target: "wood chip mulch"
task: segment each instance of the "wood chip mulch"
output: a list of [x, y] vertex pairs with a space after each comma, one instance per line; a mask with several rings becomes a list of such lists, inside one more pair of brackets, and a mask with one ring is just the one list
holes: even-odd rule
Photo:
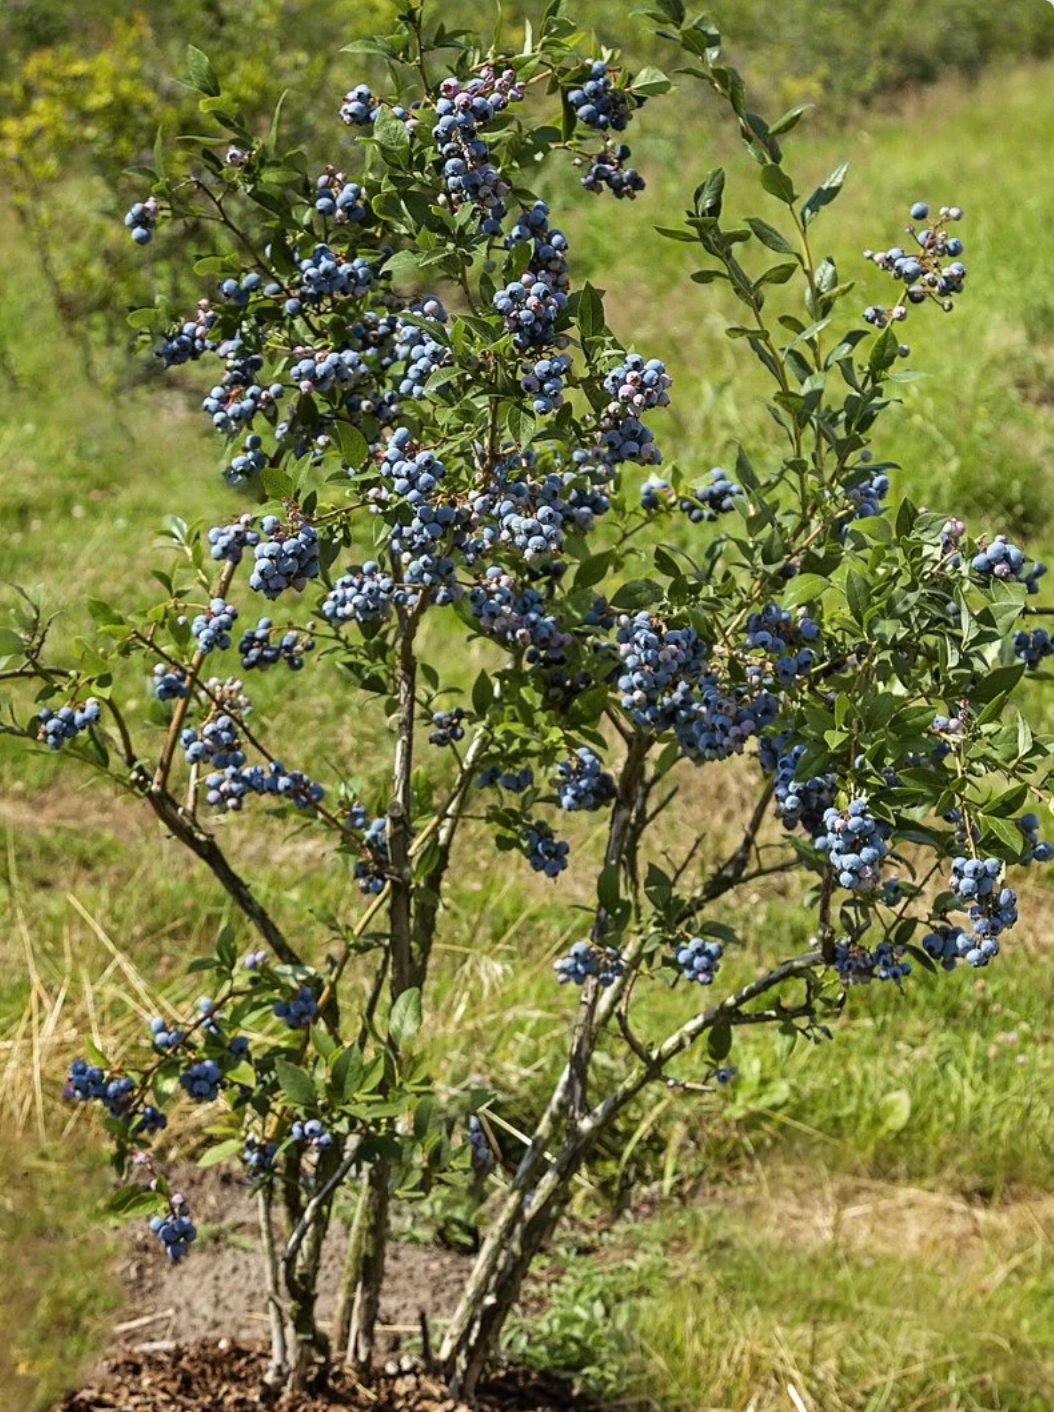
[[[363, 1388], [340, 1370], [334, 1370], [325, 1388], [308, 1394], [284, 1395], [276, 1401], [262, 1382], [267, 1360], [262, 1349], [220, 1339], [155, 1351], [119, 1353], [103, 1365], [98, 1385], [68, 1394], [54, 1412], [256, 1412], [265, 1407], [281, 1412], [463, 1412], [468, 1410], [451, 1398], [443, 1386], [416, 1368], [396, 1372], [393, 1364], [368, 1388]], [[512, 1367], [489, 1380], [480, 1390], [474, 1412], [595, 1412], [596, 1405], [579, 1396], [557, 1376]]]

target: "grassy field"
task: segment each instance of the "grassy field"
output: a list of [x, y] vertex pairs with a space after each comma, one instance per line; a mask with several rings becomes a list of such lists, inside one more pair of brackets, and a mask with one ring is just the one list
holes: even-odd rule
[[[575, 1367], [615, 1397], [644, 1396], [670, 1408], [806, 1408], [811, 1412], [1039, 1412], [1053, 1401], [1054, 1053], [1048, 935], [1054, 904], [1048, 881], [1035, 871], [1023, 887], [1021, 941], [985, 976], [915, 977], [904, 994], [857, 993], [832, 1045], [785, 1055], [762, 1036], [737, 1051], [742, 1081], [711, 1106], [670, 1094], [638, 1109], [579, 1204], [585, 1223], [554, 1252], [550, 1311], [523, 1351]], [[227, 914], [222, 894], [135, 808], [0, 740], [3, 928], [0, 932], [0, 1236], [6, 1236], [17, 1338], [0, 1343], [0, 1407], [42, 1409], [97, 1343], [120, 1290], [111, 1237], [95, 1215], [104, 1180], [85, 1124], [62, 1107], [57, 1093], [79, 1033], [111, 1021], [129, 1043], [162, 992], [171, 1002], [194, 997], [182, 963], [208, 946]], [[1045, 156], [1054, 141], [1054, 65], [990, 72], [975, 86], [951, 82], [795, 141], [791, 165], [804, 188], [848, 157], [851, 183], [817, 229], [819, 242], [870, 303], [879, 277], [859, 256], [863, 246], [892, 243], [914, 198], [963, 204], [970, 286], [951, 320], [912, 318], [909, 337], [927, 380], [909, 386], [879, 448], [904, 464], [894, 488], [1054, 555], [1054, 293], [1038, 271], [1054, 209]], [[84, 597], [142, 598], [144, 566], [157, 559], [155, 532], [172, 513], [214, 521], [239, 503], [214, 472], [220, 455], [193, 406], [194, 375], [137, 387], [116, 360], [89, 382], [53, 318], [34, 254], [10, 214], [0, 214], [0, 339], [18, 378], [0, 381], [0, 455], [4, 469], [0, 578], [45, 595], [63, 641], [85, 630]], [[754, 369], [723, 332], [734, 311], [686, 282], [686, 247], [649, 239], [709, 166], [730, 163], [730, 211], [774, 215], [713, 109], [693, 93], [649, 107], [634, 153], [650, 184], [643, 200], [601, 213], [559, 176], [549, 192], [573, 241], [575, 275], [606, 288], [609, 321], [629, 343], [666, 358], [676, 382], [661, 441], [688, 468], [726, 463], [740, 437], [762, 464], [770, 436]], [[452, 1081], [493, 1085], [504, 1120], [526, 1123], [553, 1066], [571, 1002], [550, 983], [550, 960], [576, 931], [586, 883], [576, 876], [555, 896], [522, 869], [459, 870], [437, 981], [441, 1002], [428, 1041], [455, 1061]], [[230, 848], [280, 916], [301, 932], [310, 906], [358, 907], [358, 895], [335, 860], [314, 868], [308, 840], [231, 824]], [[273, 682], [255, 696], [261, 720], [281, 709], [294, 742], [325, 740], [327, 762], [370, 784], [385, 725], [305, 693], [278, 703]], [[809, 919], [776, 884], [742, 899], [732, 920], [769, 957], [808, 936]], [[693, 776], [686, 811], [732, 832], [740, 784], [705, 770]], [[647, 1177], [649, 1201], [619, 1219], [597, 1219], [623, 1165]], [[648, 1012], [656, 1026], [690, 1001], [657, 988]], [[468, 680], [483, 649], [469, 648], [459, 666]]]

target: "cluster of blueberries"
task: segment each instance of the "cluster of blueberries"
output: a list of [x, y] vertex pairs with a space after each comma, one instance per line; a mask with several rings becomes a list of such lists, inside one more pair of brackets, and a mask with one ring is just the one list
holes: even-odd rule
[[741, 751], [747, 739], [772, 724], [778, 714], [778, 700], [768, 690], [750, 691], [724, 685], [714, 672], [706, 671], [708, 648], [692, 627], [668, 628], [644, 609], [638, 615], [620, 617], [616, 637], [622, 668], [618, 681], [623, 706], [639, 728], [660, 732], [673, 728], [684, 755], [698, 761], [720, 760]]
[[1005, 534], [999, 534], [973, 557], [970, 563], [971, 571], [983, 580], [991, 578], [1024, 582], [1030, 594], [1038, 593], [1038, 581], [1046, 572], [1046, 566], [1036, 562], [1028, 574], [1021, 573], [1027, 561], [1026, 553], [1009, 541]]
[[245, 307], [249, 302], [252, 295], [262, 286], [262, 276], [256, 271], [250, 271], [243, 274], [240, 278], [228, 277], [221, 281], [219, 287], [219, 292], [224, 300], [238, 307]]
[[[908, 286], [903, 300], [889, 310], [873, 305], [864, 311], [864, 320], [878, 327], [884, 327], [891, 320], [900, 322], [908, 316], [908, 304], [919, 304], [928, 298], [937, 299], [947, 311], [953, 308], [953, 296], [961, 292], [966, 275], [966, 268], [958, 258], [963, 248], [961, 240], [948, 234], [947, 223], [961, 221], [963, 214], [961, 207], [940, 207], [938, 219], [932, 227], [918, 231], [913, 223], [906, 228], [918, 246], [917, 252], [910, 253], [900, 246], [877, 252], [866, 250], [863, 257]], [[915, 202], [911, 208], [912, 222], [925, 220], [930, 213], [926, 202]]]
[[1031, 862], [1047, 862], [1054, 858], [1054, 844], [1039, 840], [1038, 833], [1040, 825], [1039, 817], [1032, 811], [1018, 818], [1017, 823], [1025, 842], [1025, 855], [1021, 862], [1027, 864]]
[[242, 667], [247, 670], [269, 667], [282, 660], [289, 669], [296, 672], [304, 667], [304, 654], [314, 649], [316, 643], [310, 633], [302, 633], [294, 628], [276, 629], [270, 618], [261, 617], [255, 628], [246, 628], [238, 644]]
[[807, 748], [804, 742], [795, 742], [788, 732], [773, 737], [765, 736], [759, 740], [759, 756], [763, 770], [774, 775], [775, 811], [786, 829], [793, 830], [800, 824], [806, 833], [815, 838], [825, 833], [825, 815], [834, 806], [835, 780], [832, 774], [818, 776], [802, 781], [795, 778], [799, 763]]
[[145, 202], [135, 202], [124, 217], [124, 224], [135, 244], [144, 245], [151, 240], [159, 212], [158, 202], [151, 196]]
[[883, 939], [871, 950], [858, 941], [843, 940], [836, 943], [834, 964], [836, 971], [846, 985], [868, 984], [874, 979], [899, 983], [912, 972], [911, 963], [905, 959], [906, 951], [905, 946]]
[[749, 667], [748, 678], [755, 684], [772, 684], [772, 673], [781, 689], [791, 686], [798, 676], [806, 675], [815, 663], [815, 654], [812, 648], [797, 644], [814, 642], [819, 638], [820, 628], [803, 607], [795, 617], [776, 603], [770, 601], [761, 610], [751, 613], [747, 619], [744, 645], [747, 651], [763, 655], [768, 661], [765, 668]]
[[225, 811], [238, 812], [248, 794], [273, 795], [302, 809], [308, 808], [320, 802], [324, 795], [323, 786], [314, 782], [299, 770], [287, 770], [279, 761], [271, 761], [266, 769], [259, 764], [246, 768], [230, 765], [221, 770], [212, 771], [205, 779], [206, 801], [210, 806]]
[[184, 1091], [194, 1100], [200, 1102], [213, 1102], [218, 1096], [223, 1076], [219, 1065], [212, 1058], [193, 1062], [180, 1076], [180, 1084]]
[[[730, 479], [722, 468], [713, 468], [710, 472], [710, 481], [677, 496], [677, 507], [693, 524], [715, 521], [720, 515], [731, 513], [735, 507], [735, 499], [743, 494], [741, 487]], [[643, 485], [641, 491], [641, 507], [647, 511], [662, 509], [673, 499], [673, 491], [668, 481], [657, 477], [650, 477]]]
[[185, 671], [180, 667], [157, 663], [153, 670], [153, 689], [159, 701], [168, 701], [186, 697], [189, 692], [189, 683]]
[[37, 740], [47, 744], [51, 750], [59, 750], [66, 741], [72, 739], [100, 720], [101, 708], [97, 698], [89, 697], [84, 702], [64, 705], [56, 712], [45, 706], [37, 714], [38, 725]]
[[257, 374], [263, 367], [262, 355], [241, 352], [239, 340], [233, 339], [216, 351], [225, 358], [225, 368], [219, 382], [212, 387], [202, 402], [202, 409], [211, 419], [214, 428], [227, 436], [250, 426], [258, 412], [271, 408], [284, 396], [285, 388], [279, 381], [266, 388], [258, 381]]
[[156, 355], [161, 359], [163, 367], [179, 366], [189, 361], [197, 361], [205, 352], [212, 351], [216, 345], [207, 337], [216, 318], [208, 299], [200, 299], [197, 305], [197, 313], [194, 319], [184, 321], [174, 334], [164, 339]]
[[305, 1121], [294, 1121], [290, 1130], [293, 1141], [307, 1144], [316, 1151], [320, 1152], [331, 1146], [333, 1142], [333, 1135], [327, 1131], [320, 1120], [312, 1118]]
[[429, 743], [437, 746], [444, 747], [464, 739], [465, 731], [463, 723], [466, 714], [464, 708], [456, 707], [446, 711], [438, 711], [432, 714], [431, 721], [433, 728], [428, 737]]
[[573, 944], [567, 956], [553, 963], [559, 985], [571, 983], [582, 987], [590, 977], [595, 977], [601, 986], [608, 987], [624, 972], [624, 964], [617, 948], [599, 946], [587, 941], [580, 941]]
[[494, 295], [493, 306], [501, 315], [517, 349], [524, 351], [559, 345], [556, 334], [556, 323], [567, 303], [566, 294], [560, 288], [554, 288], [548, 276], [528, 268], [518, 279], [512, 281]]
[[204, 611], [195, 616], [191, 624], [191, 630], [197, 644], [197, 650], [203, 657], [215, 649], [226, 650], [232, 645], [230, 631], [238, 615], [238, 609], [228, 603], [221, 597], [211, 599]]
[[[304, 304], [313, 305], [324, 299], [338, 297], [352, 297], [363, 294], [374, 283], [374, 269], [364, 257], [347, 258], [337, 253], [325, 242], [318, 242], [308, 256], [295, 255], [298, 274], [298, 282], [289, 289], [283, 305], [285, 313], [292, 319], [299, 315]], [[278, 286], [266, 286], [264, 293], [278, 293]]]
[[78, 1058], [73, 1061], [67, 1074], [64, 1097], [80, 1102], [99, 1101], [111, 1116], [119, 1120], [125, 1116], [135, 1086], [130, 1078], [108, 1078], [102, 1069], [82, 1058]]
[[1037, 670], [1045, 658], [1054, 656], [1054, 641], [1045, 629], [1038, 628], [1033, 630], [1020, 630], [1015, 633], [1013, 639], [1013, 649], [1016, 657], [1024, 661], [1029, 672]]
[[688, 684], [682, 685], [675, 698], [672, 724], [682, 753], [688, 758], [697, 762], [717, 761], [742, 752], [747, 740], [773, 723], [778, 715], [779, 703], [769, 690], [726, 686], [712, 671], [699, 676], [694, 692]]
[[357, 183], [348, 180], [343, 172], [336, 171], [332, 166], [327, 166], [316, 180], [316, 190], [315, 209], [322, 215], [338, 224], [358, 224], [364, 220], [367, 213], [363, 190]]
[[488, 767], [479, 773], [476, 780], [477, 787], [484, 788], [497, 786], [512, 793], [521, 794], [532, 785], [534, 778], [533, 768], [525, 765], [518, 770], [504, 770], [497, 765]]
[[593, 528], [596, 518], [607, 513], [611, 502], [605, 487], [609, 471], [590, 464], [586, 451], [575, 451], [573, 470], [553, 470], [539, 478], [531, 477], [531, 457], [509, 456], [495, 469], [490, 485], [474, 494], [470, 502], [470, 527], [475, 536], [462, 544], [463, 555], [468, 561], [498, 545], [510, 545], [519, 550], [528, 563], [547, 560], [562, 551], [566, 529], [587, 533]]
[[544, 597], [533, 587], [521, 587], [496, 564], [487, 569], [481, 581], [470, 590], [467, 596], [469, 608], [484, 632], [511, 647], [526, 647], [528, 662], [550, 661], [554, 653], [561, 657], [570, 640], [556, 616], [547, 612]]
[[364, 807], [356, 802], [346, 813], [345, 826], [358, 835], [367, 855], [356, 860], [354, 872], [360, 891], [365, 895], [377, 895], [383, 890], [390, 862], [387, 834], [387, 819], [383, 815], [370, 819]]
[[569, 286], [568, 241], [563, 231], [549, 224], [550, 208], [545, 202], [537, 201], [522, 210], [505, 238], [505, 247], [510, 250], [518, 243], [528, 243], [532, 245], [530, 264], [532, 268], [547, 279], [553, 287], [566, 292]]
[[156, 1215], [149, 1220], [149, 1228], [162, 1242], [167, 1258], [173, 1262], [177, 1262], [184, 1258], [197, 1235], [197, 1229], [190, 1217], [184, 1198], [176, 1194], [171, 1197], [171, 1210], [164, 1215]]
[[298, 360], [290, 368], [290, 375], [302, 395], [325, 394], [337, 389], [346, 390], [352, 388], [369, 376], [370, 370], [361, 353], [355, 349], [328, 350], [299, 346], [294, 351]]
[[[268, 464], [267, 454], [263, 449], [262, 437], [255, 433], [247, 436], [244, 441], [242, 451], [235, 455], [224, 470], [224, 478], [231, 484], [237, 486], [242, 485], [261, 472]], [[274, 402], [277, 388], [279, 397], [282, 393], [281, 384], [274, 384], [267, 396]]]
[[[402, 376], [398, 383], [398, 394], [420, 400], [425, 396], [427, 380], [432, 373], [449, 360], [449, 349], [446, 344], [438, 341], [430, 331], [404, 318], [400, 318], [396, 326], [394, 352], [396, 360], [404, 364]], [[438, 299], [431, 297], [410, 307], [410, 312], [442, 324], [447, 322], [447, 313]]]
[[251, 1180], [257, 1181], [266, 1178], [274, 1172], [278, 1146], [273, 1142], [264, 1142], [251, 1135], [246, 1138], [241, 1156], [241, 1160]]
[[190, 725], [181, 731], [180, 741], [188, 764], [204, 763], [216, 771], [244, 765], [246, 757], [241, 747], [236, 725], [230, 716], [224, 713], [205, 724], [200, 731]]
[[881, 513], [882, 503], [890, 489], [890, 479], [884, 471], [876, 469], [856, 484], [847, 486], [844, 493], [854, 508], [853, 519], [873, 518]]
[[640, 729], [663, 731], [672, 724], [683, 698], [705, 671], [708, 647], [692, 627], [668, 628], [645, 609], [632, 616], [624, 615], [619, 619], [616, 636], [622, 669], [618, 685], [623, 694], [622, 705]]
[[556, 789], [560, 807], [566, 811], [597, 810], [613, 800], [616, 794], [616, 783], [612, 773], [603, 769], [602, 761], [594, 751], [584, 746], [576, 749], [573, 755], [559, 764], [551, 785]]
[[720, 942], [698, 936], [693, 936], [675, 948], [674, 955], [676, 962], [687, 980], [707, 986], [712, 984], [718, 971], [723, 953], [723, 948]]
[[601, 60], [594, 60], [590, 65], [588, 78], [581, 86], [571, 89], [566, 96], [579, 121], [589, 127], [603, 131], [607, 130], [622, 131], [628, 126], [632, 112], [632, 98], [626, 89], [617, 88], [609, 76], [607, 64]]
[[319, 546], [316, 532], [312, 526], [303, 522], [285, 526], [277, 516], [267, 515], [261, 522], [262, 531], [268, 538], [254, 547], [254, 566], [249, 578], [249, 586], [273, 602], [287, 587], [302, 590], [310, 580], [319, 575]]
[[360, 623], [377, 622], [389, 614], [395, 591], [394, 580], [376, 561], [368, 561], [359, 569], [353, 568], [350, 572], [338, 578], [322, 604], [322, 615], [331, 623], [338, 624], [353, 619]]
[[254, 518], [251, 514], [245, 513], [234, 523], [210, 528], [207, 535], [212, 560], [225, 561], [236, 564], [240, 562], [247, 547], [254, 547], [259, 541], [259, 533], [253, 528]]
[[547, 877], [554, 879], [567, 868], [570, 848], [566, 841], [556, 839], [547, 825], [539, 821], [527, 825], [524, 830], [521, 843], [532, 870], [542, 873]]
[[292, 1030], [302, 1030], [308, 1028], [319, 1012], [317, 1000], [311, 988], [305, 985], [300, 987], [293, 997], [273, 1003], [273, 1014], [282, 1021]]
[[826, 810], [823, 819], [825, 832], [814, 838], [816, 849], [826, 853], [839, 886], [849, 890], [868, 891], [878, 886], [880, 868], [888, 850], [889, 826], [875, 819], [868, 811], [867, 798], [853, 800], [845, 811], [832, 806]]
[[152, 1042], [157, 1049], [165, 1051], [178, 1047], [183, 1041], [185, 1037], [184, 1032], [175, 1028], [170, 1028], [169, 1024], [160, 1016], [154, 1016], [149, 1023]]
[[547, 415], [563, 406], [563, 379], [571, 367], [571, 358], [566, 355], [540, 358], [529, 366], [521, 378], [520, 385], [522, 390], [532, 396], [534, 412], [540, 415]]
[[630, 353], [625, 356], [625, 360], [606, 375], [604, 381], [605, 390], [617, 405], [630, 407], [636, 412], [668, 406], [670, 401], [668, 389], [673, 382], [660, 359], [645, 360], [641, 355]]
[[506, 210], [504, 200], [510, 189], [491, 162], [489, 146], [478, 132], [509, 104], [522, 99], [524, 90], [511, 69], [498, 74], [488, 65], [464, 85], [450, 76], [441, 82], [435, 108], [437, 121], [432, 130], [447, 194], [455, 209], [471, 204], [481, 212], [480, 230], [487, 236], [499, 235]]
[[478, 1178], [485, 1176], [493, 1169], [496, 1160], [479, 1117], [475, 1114], [470, 1114], [468, 1123], [469, 1129], [470, 1160], [474, 1175]]
[[618, 199], [635, 199], [636, 195], [646, 188], [646, 181], [636, 168], [626, 165], [631, 155], [631, 150], [628, 145], [621, 143], [605, 149], [591, 157], [589, 166], [581, 179], [581, 185], [586, 190], [598, 194], [606, 190]]
[[340, 109], [341, 120], [348, 126], [369, 126], [375, 119], [379, 103], [367, 85], [360, 83], [345, 94]]

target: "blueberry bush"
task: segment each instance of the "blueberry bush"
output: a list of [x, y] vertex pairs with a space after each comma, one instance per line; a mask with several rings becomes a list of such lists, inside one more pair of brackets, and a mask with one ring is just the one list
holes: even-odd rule
[[[210, 1113], [203, 1163], [232, 1162], [256, 1192], [272, 1333], [271, 1381], [301, 1387], [332, 1357], [369, 1373], [392, 1206], [439, 1184], [497, 1184], [480, 1250], [435, 1357], [454, 1393], [472, 1395], [530, 1268], [564, 1212], [573, 1181], [620, 1117], [654, 1084], [707, 1095], [734, 1081], [740, 1029], [769, 1024], [792, 1043], [826, 1044], [853, 988], [991, 965], [1019, 918], [1012, 870], [1051, 859], [1041, 835], [1054, 742], [1031, 730], [1018, 689], [1052, 651], [1034, 616], [1043, 568], [1003, 534], [971, 534], [955, 515], [891, 496], [901, 469], [871, 451], [876, 425], [914, 374], [904, 336], [912, 320], [944, 317], [969, 295], [961, 209], [907, 195], [903, 213], [875, 213], [886, 248], [856, 256], [864, 294], [815, 240], [832, 245], [844, 166], [801, 193], [782, 151], [804, 108], [768, 122], [752, 110], [712, 23], [667, 0], [650, 13], [684, 84], [700, 84], [725, 105], [751, 160], [766, 215], [729, 219], [723, 169], [698, 174], [682, 215], [656, 212], [656, 238], [692, 247], [695, 285], [723, 284], [742, 312], [727, 333], [767, 371], [783, 457], [757, 466], [745, 445], [728, 469], [664, 462], [661, 413], [676, 394], [658, 349], [625, 347], [596, 288], [574, 283], [571, 240], [534, 187], [546, 162], [576, 164], [588, 220], [617, 220], [620, 200], [649, 198], [624, 139], [643, 107], [674, 87], [664, 73], [588, 47], [561, 0], [550, 0], [536, 32], [515, 54], [406, 2], [392, 33], [348, 46], [388, 75], [334, 94], [331, 162], [283, 146], [281, 106], [264, 133], [249, 125], [204, 52], [190, 48], [187, 80], [216, 135], [188, 140], [197, 165], [169, 177], [162, 143], [124, 220], [131, 242], [191, 266], [204, 291], [195, 308], [172, 321], [165, 298], [129, 317], [166, 367], [202, 363], [202, 412], [222, 445], [223, 473], [251, 507], [220, 526], [173, 520], [170, 560], [136, 604], [89, 601], [95, 629], [65, 662], [53, 653], [45, 610], [23, 595], [1, 640], [11, 733], [107, 776], [213, 872], [235, 910], [212, 955], [191, 962], [208, 990], [192, 1013], [154, 1017], [137, 1056], [118, 1064], [92, 1044], [67, 1074], [69, 1100], [99, 1105], [121, 1181], [114, 1210], [147, 1217], [169, 1260], [194, 1259], [194, 1217], [165, 1174], [165, 1131], [201, 1105]], [[567, 994], [566, 1055], [536, 1126], [502, 1181], [488, 1131], [419, 1049], [450, 869], [459, 854], [510, 854], [554, 891], [589, 868], [592, 905], [552, 981]], [[371, 797], [328, 769], [325, 744], [291, 757], [278, 713], [263, 727], [252, 715], [252, 683], [267, 670], [294, 692], [331, 693], [348, 716], [378, 708], [389, 725], [385, 789]], [[229, 857], [227, 838], [291, 825], [317, 847], [317, 866], [345, 866], [362, 900], [355, 915], [313, 915], [304, 935], [288, 936]], [[770, 964], [761, 940], [731, 926], [721, 901], [777, 872], [812, 911], [815, 932], [805, 949]], [[730, 854], [661, 828], [702, 768], [747, 781], [752, 793]], [[328, 1334], [315, 1315], [320, 1256], [338, 1191], [358, 1189], [339, 1306]], [[648, 1009], [657, 987], [682, 988], [689, 1018], [664, 1034]], [[579, 858], [574, 814], [603, 820], [603, 856]], [[457, 643], [482, 643], [489, 665], [462, 691]], [[198, 258], [185, 232], [213, 222], [228, 246]], [[348, 984], [352, 964], [373, 968], [366, 1004]]]

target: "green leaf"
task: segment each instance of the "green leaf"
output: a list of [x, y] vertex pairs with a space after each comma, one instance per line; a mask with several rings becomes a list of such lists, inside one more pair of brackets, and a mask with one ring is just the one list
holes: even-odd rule
[[607, 551], [592, 555], [581, 562], [574, 577], [573, 586], [575, 590], [591, 587], [602, 580], [606, 575], [610, 567], [612, 555], [611, 551]]
[[358, 468], [369, 457], [369, 446], [363, 433], [356, 427], [348, 422], [336, 421], [335, 428], [338, 442], [344, 459], [350, 467]]
[[809, 225], [816, 217], [821, 209], [836, 198], [843, 184], [848, 171], [848, 163], [842, 163], [825, 179], [809, 198], [802, 208], [802, 220], [805, 225]]
[[831, 586], [829, 580], [821, 575], [813, 573], [802, 573], [793, 578], [780, 595], [781, 601], [786, 608], [799, 607], [819, 599]]
[[621, 586], [611, 599], [612, 607], [628, 609], [639, 609], [657, 601], [663, 597], [662, 589], [653, 580], [638, 579], [629, 581]]
[[732, 1026], [727, 1023], [716, 1023], [710, 1030], [708, 1038], [708, 1051], [711, 1058], [718, 1062], [724, 1060], [730, 1052], [732, 1045]]
[[239, 1138], [232, 1138], [223, 1141], [205, 1150], [199, 1158], [197, 1164], [198, 1168], [206, 1168], [217, 1164], [241, 1152], [244, 1146], [243, 1140]]
[[609, 912], [615, 911], [620, 901], [619, 874], [619, 867], [617, 863], [609, 863], [604, 867], [599, 876], [597, 887], [598, 900], [602, 908]]
[[848, 571], [846, 583], [846, 594], [850, 609], [857, 621], [862, 623], [870, 601], [870, 590], [867, 579], [851, 566]]
[[582, 289], [576, 310], [576, 317], [582, 337], [588, 339], [599, 336], [605, 329], [605, 320], [602, 300], [599, 293], [592, 284], [587, 281]]
[[789, 206], [797, 198], [793, 182], [789, 176], [777, 164], [767, 164], [762, 168], [760, 176], [761, 184], [764, 190]]
[[278, 99], [274, 109], [269, 131], [269, 145], [273, 151], [278, 145], [283, 106], [289, 90], [284, 88]]
[[335, 1090], [345, 1100], [349, 1099], [357, 1092], [363, 1073], [363, 1062], [361, 1052], [357, 1045], [351, 1045], [339, 1054], [333, 1064], [332, 1071], [332, 1079]]
[[221, 91], [219, 82], [208, 56], [194, 45], [188, 45], [187, 54], [188, 73], [193, 87], [198, 91], [208, 96], [218, 96]]
[[694, 206], [698, 215], [717, 218], [721, 215], [723, 196], [726, 179], [724, 169], [718, 168], [709, 172], [694, 193]]
[[338, 51], [342, 53], [369, 54], [382, 56], [391, 59], [395, 59], [399, 57], [396, 51], [388, 41], [378, 36], [352, 40]]
[[372, 126], [372, 134], [388, 165], [402, 170], [406, 167], [410, 146], [410, 135], [405, 123], [395, 116], [390, 108], [382, 106], [377, 111], [376, 118]]
[[394, 1002], [389, 1017], [389, 1035], [398, 1048], [415, 1038], [422, 1020], [421, 992], [417, 987], [412, 987], [403, 991]]
[[93, 620], [101, 625], [123, 625], [125, 621], [124, 617], [114, 608], [103, 600], [95, 597], [89, 597], [87, 601], [88, 608]]
[[153, 150], [154, 167], [158, 178], [164, 182], [167, 175], [166, 166], [164, 136], [163, 128], [159, 125], [155, 138]]
[[880, 374], [890, 367], [895, 361], [898, 355], [899, 341], [891, 325], [888, 325], [876, 339], [872, 347], [869, 357], [869, 368], [872, 373]]
[[525, 448], [532, 441], [538, 430], [538, 420], [534, 413], [517, 403], [509, 403], [506, 410], [505, 423], [510, 435], [520, 448]]
[[125, 1217], [161, 1212], [167, 1207], [167, 1200], [161, 1192], [153, 1191], [137, 1186], [129, 1186], [121, 1188], [112, 1195], [107, 1204], [107, 1208], [112, 1214]]
[[755, 217], [747, 217], [746, 222], [755, 236], [761, 243], [774, 252], [790, 254], [794, 253], [793, 247], [786, 239], [779, 230], [763, 220]]
[[316, 1097], [314, 1084], [312, 1078], [304, 1069], [280, 1057], [275, 1060], [276, 1075], [282, 1092], [295, 1107], [307, 1109], [314, 1106]]
[[655, 96], [669, 92], [674, 86], [669, 78], [657, 67], [648, 65], [640, 70], [629, 85], [630, 92], [644, 96]]
[[807, 103], [801, 103], [792, 107], [774, 122], [769, 129], [769, 136], [776, 136], [789, 131], [796, 126], [803, 114], [814, 105]]
[[798, 271], [798, 265], [794, 263], [786, 263], [774, 266], [766, 270], [755, 283], [755, 288], [764, 284], [782, 284], [788, 282]]
[[472, 693], [472, 706], [478, 716], [484, 716], [493, 703], [494, 697], [493, 683], [486, 670], [481, 670], [473, 684]]

